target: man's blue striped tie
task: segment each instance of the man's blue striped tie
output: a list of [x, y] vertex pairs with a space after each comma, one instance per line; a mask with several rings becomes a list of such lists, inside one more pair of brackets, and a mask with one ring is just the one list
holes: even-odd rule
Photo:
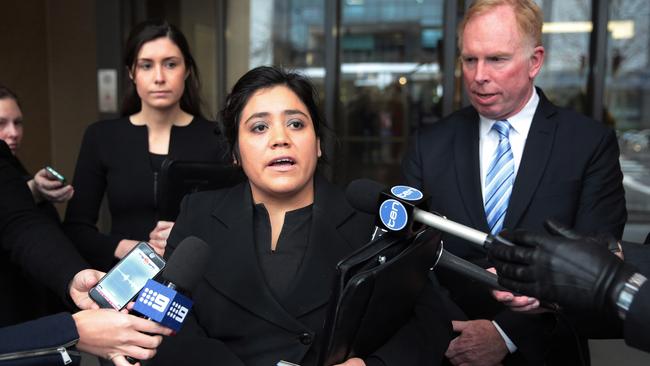
[[499, 142], [492, 159], [487, 172], [484, 196], [485, 207], [485, 211], [491, 234], [496, 234], [502, 229], [515, 177], [514, 172], [514, 160], [509, 138], [510, 124], [504, 120], [498, 121], [491, 127], [499, 134]]

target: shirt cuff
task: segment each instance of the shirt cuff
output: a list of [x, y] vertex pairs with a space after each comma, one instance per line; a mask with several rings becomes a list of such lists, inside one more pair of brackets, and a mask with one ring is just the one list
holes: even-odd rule
[[491, 321], [503, 339], [509, 352], [509, 353], [513, 353], [517, 351], [517, 347], [502, 329], [495, 321]]

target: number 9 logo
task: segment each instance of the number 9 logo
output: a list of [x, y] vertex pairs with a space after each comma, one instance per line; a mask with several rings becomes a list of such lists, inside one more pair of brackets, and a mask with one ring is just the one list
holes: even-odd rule
[[170, 299], [166, 296], [162, 294], [158, 294], [153, 301], [152, 308], [160, 312], [164, 312], [166, 308], [169, 303]]

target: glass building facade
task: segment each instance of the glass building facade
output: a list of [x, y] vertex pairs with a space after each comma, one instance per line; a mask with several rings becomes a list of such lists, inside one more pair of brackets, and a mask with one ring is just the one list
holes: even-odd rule
[[[144, 17], [161, 16], [177, 22], [191, 42], [203, 74], [204, 90], [209, 111], [214, 115], [231, 85], [248, 69], [261, 65], [281, 65], [308, 75], [319, 90], [325, 115], [337, 138], [326, 147], [331, 159], [330, 174], [341, 185], [359, 177], [366, 177], [389, 183], [400, 181], [400, 162], [410, 137], [420, 126], [431, 123], [468, 103], [463, 91], [456, 39], [456, 27], [469, 3], [461, 0], [237, 0], [191, 0], [133, 1], [131, 18], [134, 23]], [[545, 15], [543, 40], [546, 51], [545, 64], [536, 82], [554, 103], [575, 109], [609, 125], [618, 132], [630, 222], [646, 222], [650, 211], [650, 2], [643, 0], [537, 0]]]

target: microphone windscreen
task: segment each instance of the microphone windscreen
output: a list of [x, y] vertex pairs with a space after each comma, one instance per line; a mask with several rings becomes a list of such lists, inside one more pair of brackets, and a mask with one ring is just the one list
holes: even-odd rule
[[210, 259], [210, 248], [206, 242], [194, 236], [190, 236], [181, 241], [168, 260], [162, 275], [164, 279], [174, 284], [179, 288], [186, 291], [192, 291], [201, 277]]
[[355, 180], [348, 184], [345, 193], [348, 203], [355, 209], [362, 212], [374, 215], [377, 213], [377, 207], [379, 195], [385, 188], [383, 185], [373, 180], [363, 178]]

